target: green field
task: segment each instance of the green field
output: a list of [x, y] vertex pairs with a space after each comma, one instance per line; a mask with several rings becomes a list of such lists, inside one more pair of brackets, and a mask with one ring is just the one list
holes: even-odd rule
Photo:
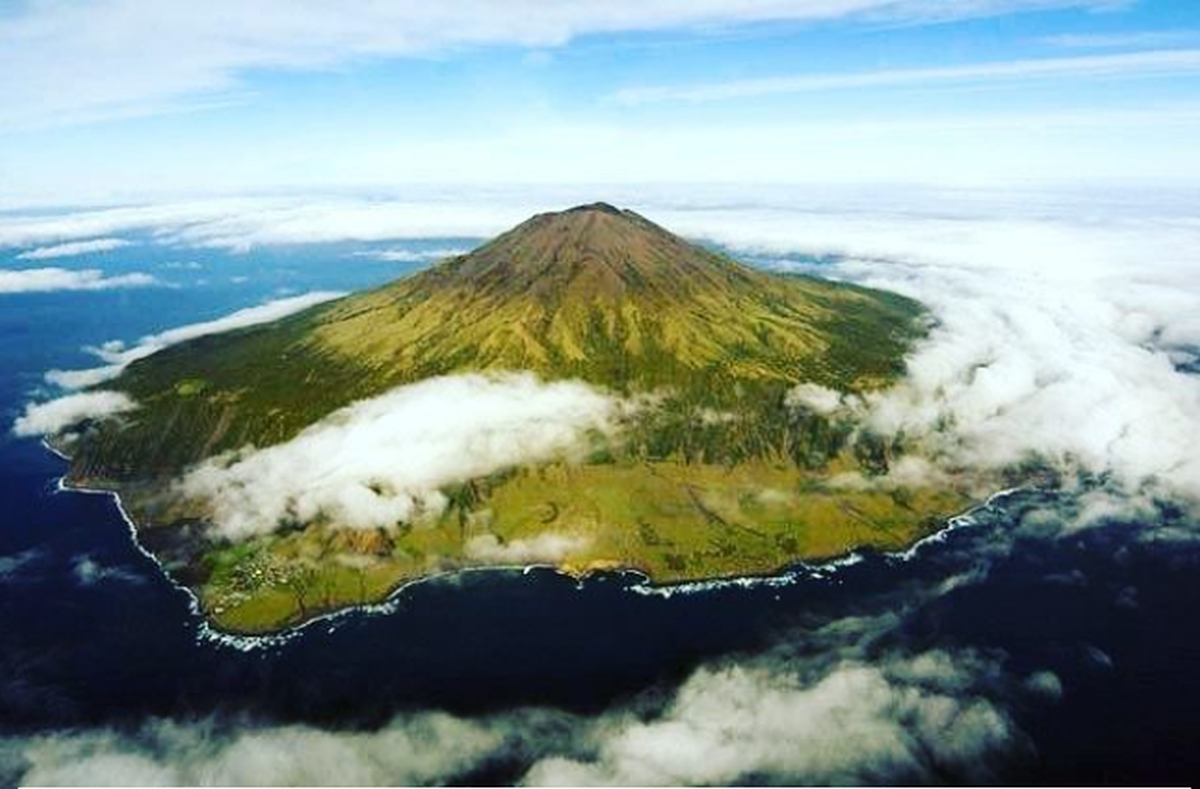
[[635, 569], [657, 584], [772, 574], [797, 561], [834, 558], [860, 547], [896, 551], [934, 530], [969, 503], [963, 495], [949, 490], [850, 491], [830, 488], [822, 478], [787, 465], [748, 463], [731, 467], [661, 462], [575, 466], [559, 464], [524, 469], [477, 483], [469, 501], [450, 507], [440, 518], [391, 531], [354, 532], [332, 528], [312, 528], [213, 550], [206, 558], [211, 574], [199, 588], [203, 605], [218, 627], [241, 632], [267, 632], [349, 604], [375, 602], [404, 582], [442, 571], [506, 563], [468, 550], [482, 538], [502, 550], [553, 535], [567, 546], [552, 564], [576, 576], [607, 569]]

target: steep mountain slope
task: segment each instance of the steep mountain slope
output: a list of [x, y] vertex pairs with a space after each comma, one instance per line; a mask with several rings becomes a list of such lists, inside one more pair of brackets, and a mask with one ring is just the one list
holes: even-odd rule
[[[464, 567], [547, 562], [579, 575], [605, 568], [635, 569], [662, 583], [770, 573], [798, 559], [828, 558], [858, 547], [899, 548], [926, 533], [967, 500], [947, 486], [899, 485], [884, 476], [900, 448], [839, 419], [794, 404], [787, 394], [803, 382], [850, 394], [885, 386], [903, 371], [904, 355], [925, 326], [921, 306], [896, 295], [812, 278], [766, 274], [683, 240], [635, 213], [599, 203], [534, 217], [478, 249], [377, 289], [316, 307], [278, 322], [180, 344], [133, 364], [108, 387], [128, 393], [140, 406], [120, 419], [88, 424], [54, 441], [72, 457], [71, 482], [119, 490], [145, 544], [176, 577], [195, 590], [206, 612], [222, 628], [253, 632], [273, 630], [346, 605], [376, 601], [407, 580]], [[549, 455], [438, 483], [437, 506], [412, 507], [389, 473], [361, 477], [351, 495], [391, 514], [364, 526], [346, 522], [331, 480], [356, 462], [351, 455], [311, 471], [287, 452], [301, 445], [344, 456], [348, 449], [338, 438], [351, 403], [408, 392], [434, 376], [530, 370], [544, 381], [580, 380], [613, 397], [646, 403], [614, 435], [590, 435], [587, 452]], [[247, 446], [256, 464], [239, 467], [237, 496], [261, 504], [260, 471], [279, 481], [300, 474], [324, 492], [304, 508], [290, 502], [240, 518], [247, 532], [218, 531], [221, 486], [182, 489], [177, 482], [200, 463], [219, 478]], [[387, 473], [410, 457], [412, 440], [376, 445], [368, 431], [358, 431]]]
[[[919, 306], [898, 296], [810, 278], [777, 276], [751, 269], [681, 239], [636, 214], [600, 204], [536, 216], [475, 251], [376, 290], [318, 307], [275, 324], [201, 339], [165, 350], [131, 366], [113, 386], [131, 394], [143, 408], [118, 430], [107, 427], [76, 449], [75, 473], [80, 479], [120, 481], [174, 474], [209, 455], [250, 444], [262, 446], [284, 441], [321, 417], [346, 404], [428, 376], [474, 370], [532, 370], [547, 378], [578, 378], [620, 391], [669, 389], [677, 399], [700, 408], [733, 409], [745, 400], [778, 401], [785, 386], [808, 380], [846, 392], [880, 387], [902, 370], [903, 353], [919, 329]], [[673, 448], [686, 448], [697, 436], [677, 426], [664, 440]], [[729, 436], [724, 446], [732, 458], [742, 444], [762, 443], [752, 436]]]

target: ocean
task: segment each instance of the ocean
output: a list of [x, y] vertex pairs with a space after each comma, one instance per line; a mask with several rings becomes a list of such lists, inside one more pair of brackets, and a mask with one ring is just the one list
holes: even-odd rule
[[[212, 637], [187, 600], [132, 543], [128, 528], [111, 497], [58, 490], [64, 464], [35, 440], [15, 438], [5, 429], [0, 450], [0, 736], [17, 737], [88, 727], [135, 728], [147, 719], [214, 719], [370, 729], [406, 712], [435, 709], [470, 717], [535, 706], [588, 715], [674, 688], [698, 667], [779, 648], [803, 649], [823, 626], [850, 616], [898, 616], [875, 649], [952, 649], [990, 656], [1015, 678], [1052, 671], [1062, 692], [1005, 704], [1020, 738], [989, 776], [1007, 782], [1186, 784], [1199, 775], [1200, 645], [1200, 542], [1145, 540], [1145, 523], [1117, 523], [1053, 540], [1014, 538], [1014, 526], [1047, 502], [1046, 493], [1018, 492], [907, 556], [866, 555], [836, 568], [800, 568], [774, 583], [736, 584], [669, 595], [647, 593], [636, 575], [610, 574], [578, 582], [547, 570], [480, 572], [409, 586], [380, 609], [327, 618], [270, 643], [249, 644]], [[285, 294], [327, 289], [354, 290], [385, 282], [423, 263], [383, 262], [357, 254], [372, 245], [330, 244], [235, 253], [217, 250], [178, 251], [147, 245], [72, 261], [70, 265], [102, 264], [108, 274], [153, 270], [166, 286], [86, 292], [0, 295], [0, 417], [9, 426], [28, 400], [48, 394], [44, 371], [94, 365], [85, 347], [116, 339], [130, 342], [154, 332], [211, 318]], [[490, 764], [469, 780], [505, 782], [521, 776], [520, 760]], [[407, 243], [414, 250], [470, 246], [469, 238]]]

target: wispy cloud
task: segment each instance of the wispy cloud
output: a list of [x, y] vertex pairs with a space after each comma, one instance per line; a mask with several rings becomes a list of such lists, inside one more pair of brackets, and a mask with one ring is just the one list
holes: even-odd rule
[[146, 578], [138, 574], [125, 566], [105, 564], [88, 555], [81, 555], [73, 558], [71, 566], [73, 576], [79, 585], [89, 587], [104, 583], [118, 583], [138, 585], [145, 582]]
[[400, 248], [382, 250], [355, 252], [354, 257], [363, 257], [388, 262], [416, 263], [439, 260], [464, 254], [471, 250], [464, 248], [439, 248], [419, 250]]
[[1187, 45], [1193, 45], [1200, 40], [1200, 30], [1179, 30], [1134, 31], [1115, 33], [1075, 33], [1047, 36], [1038, 40], [1042, 43], [1051, 46], [1069, 49], [1112, 49], [1157, 48]]
[[83, 255], [109, 251], [129, 246], [131, 242], [116, 238], [102, 238], [76, 242], [70, 242], [31, 250], [17, 254], [17, 259], [24, 260], [40, 260]]
[[67, 389], [77, 389], [95, 385], [116, 377], [130, 364], [172, 345], [203, 336], [220, 333], [278, 320], [310, 307], [346, 295], [337, 291], [315, 291], [304, 294], [272, 300], [256, 306], [243, 309], [217, 319], [182, 326], [142, 338], [136, 345], [127, 348], [122, 341], [110, 341], [89, 350], [106, 362], [105, 366], [80, 370], [51, 370], [46, 375], [47, 381]]
[[0, 294], [64, 291], [88, 291], [151, 286], [159, 283], [152, 275], [139, 272], [109, 276], [99, 269], [74, 270], [55, 267], [30, 269], [0, 269]]
[[782, 94], [877, 88], [902, 88], [954, 84], [978, 84], [1051, 79], [1079, 79], [1103, 77], [1145, 77], [1186, 75], [1200, 72], [1200, 49], [1175, 49], [1105, 55], [1001, 61], [940, 67], [884, 70], [852, 73], [806, 74], [730, 81], [689, 86], [654, 86], [623, 89], [611, 97], [621, 104], [636, 105], [669, 102], [693, 103], [731, 100]]
[[411, 0], [371, 3], [347, 13], [341, 4], [327, 0], [300, 5], [279, 0], [256, 3], [252, 9], [231, 0], [219, 0], [201, 7], [185, 2], [136, 3], [131, 0], [104, 0], [88, 4], [31, 3], [0, 17], [0, 72], [7, 76], [0, 87], [0, 128], [83, 122], [220, 104], [241, 91], [241, 79], [250, 71], [268, 69], [328, 69], [367, 59], [424, 56], [454, 48], [500, 45], [556, 47], [590, 34], [727, 27], [773, 21], [823, 21], [841, 19], [912, 24], [1051, 9], [1111, 7], [1113, 0], [979, 0], [943, 4], [926, 0], [755, 0], [679, 2], [672, 0], [614, 0], [562, 3], [543, 0], [471, 0], [453, 3], [428, 3]]
[[14, 554], [0, 554], [0, 584], [19, 582], [26, 579], [30, 575], [29, 568], [46, 558], [40, 550], [30, 549]]

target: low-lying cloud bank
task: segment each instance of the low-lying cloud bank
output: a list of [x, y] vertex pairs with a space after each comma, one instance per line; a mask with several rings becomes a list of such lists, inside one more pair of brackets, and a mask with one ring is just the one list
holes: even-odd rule
[[156, 243], [172, 246], [214, 248], [243, 252], [263, 245], [353, 241], [370, 242], [406, 239], [438, 239], [487, 237], [502, 231], [548, 205], [545, 196], [479, 190], [467, 198], [459, 189], [388, 199], [361, 199], [353, 197], [276, 197], [215, 199], [187, 202], [89, 209], [53, 215], [12, 213], [0, 217], [0, 248], [57, 244], [107, 235], [143, 231], [152, 233]]
[[1193, 193], [1124, 190], [1103, 197], [1066, 190], [1057, 192], [917, 194], [885, 206], [869, 195], [843, 195], [840, 204], [805, 210], [783, 201], [735, 210], [698, 207], [662, 217], [667, 224], [773, 260], [775, 265], [846, 279], [911, 295], [930, 307], [939, 324], [910, 360], [908, 377], [897, 388], [862, 402], [844, 402], [811, 386], [796, 391], [796, 403], [825, 413], [847, 408], [877, 430], [919, 442], [940, 468], [1000, 468], [1037, 456], [1065, 471], [1099, 475], [1113, 494], [1138, 507], [1155, 496], [1200, 506], [1200, 366], [1200, 226], [1192, 213]]
[[4, 766], [25, 785], [231, 786], [236, 785], [413, 785], [439, 782], [444, 776], [456, 774], [496, 752], [504, 734], [482, 725], [436, 713], [398, 720], [378, 732], [357, 734], [332, 732], [304, 726], [229, 728], [216, 722], [181, 724], [167, 721], [149, 722], [132, 735], [102, 729], [70, 736], [37, 737], [7, 746], [8, 754], [0, 741], [0, 778], [4, 778]]
[[584, 537], [546, 532], [529, 538], [503, 542], [491, 534], [479, 535], [468, 540], [464, 548], [466, 557], [495, 566], [516, 565], [523, 566], [540, 563], [555, 564], [586, 547], [588, 542]]
[[158, 284], [158, 280], [151, 275], [139, 272], [109, 276], [99, 269], [87, 269], [75, 270], [56, 267], [30, 269], [0, 269], [0, 294], [65, 291], [90, 291], [151, 286]]
[[828, 648], [816, 655], [768, 654], [739, 664], [724, 662], [700, 668], [666, 698], [649, 696], [589, 718], [546, 709], [523, 709], [471, 719], [430, 712], [403, 715], [374, 731], [335, 731], [300, 725], [263, 726], [210, 720], [193, 723], [149, 721], [134, 732], [99, 730], [25, 738], [0, 749], [0, 769], [29, 785], [112, 784], [197, 785], [395, 785], [445, 783], [502, 763], [525, 785], [694, 785], [748, 782], [842, 784], [944, 780], [947, 775], [966, 781], [993, 781], [995, 764], [1023, 745], [1023, 736], [1004, 708], [1009, 701], [1025, 699], [1052, 700], [1058, 679], [1044, 671], [1027, 678], [1006, 675], [998, 661], [967, 651], [882, 652], [873, 656], [864, 640], [881, 624], [876, 620], [847, 619], [811, 635]]
[[[542, 708], [519, 708], [471, 718], [430, 711], [403, 713], [377, 729], [345, 730], [220, 718], [179, 721], [150, 719], [131, 730], [103, 728], [57, 731], [0, 741], [0, 780], [29, 785], [381, 785], [479, 782], [478, 776], [530, 785], [986, 784], [1009, 779], [1037, 748], [1021, 727], [1071, 691], [1054, 671], [991, 646], [983, 650], [929, 644], [929, 620], [957, 590], [984, 581], [993, 567], [1004, 562], [1021, 540], [1035, 539], [1049, 527], [1066, 532], [1085, 513], [1058, 495], [1028, 495], [1008, 512], [992, 511], [975, 528], [959, 532], [968, 539], [940, 546], [928, 565], [899, 589], [864, 590], [836, 614], [812, 607], [803, 624], [760, 653], [719, 659], [700, 666], [676, 687], [654, 689], [588, 717]], [[1073, 662], [1110, 661], [1102, 651], [1083, 645], [1076, 657], [1065, 656], [1057, 645], [1054, 669], [1070, 672]]]
[[13, 431], [17, 436], [30, 437], [56, 434], [85, 420], [99, 420], [130, 412], [137, 407], [135, 402], [124, 393], [108, 391], [73, 394], [43, 403], [31, 404], [26, 407], [24, 414], [14, 422]]
[[1187, 312], [1175, 313], [1176, 305], [1200, 310], [1197, 294], [1146, 283], [1065, 284], [1060, 288], [1038, 283], [944, 270], [906, 274], [900, 266], [865, 262], [845, 265], [842, 270], [878, 284], [921, 293], [943, 322], [910, 365], [909, 375], [899, 388], [868, 401], [867, 418], [880, 431], [921, 436], [939, 459], [950, 464], [971, 467], [1003, 467], [1037, 455], [1063, 466], [1109, 475], [1130, 492], [1143, 491], [1200, 503], [1200, 377], [1178, 370], [1170, 337], [1189, 333]]
[[531, 768], [524, 782], [536, 785], [661, 785], [734, 784], [756, 775], [770, 776], [771, 781], [854, 784], [896, 780], [924, 780], [943, 771], [986, 780], [989, 757], [1007, 749], [1015, 736], [1008, 717], [988, 699], [961, 692], [973, 682], [969, 674], [976, 666], [959, 666], [949, 653], [931, 652], [912, 658], [886, 658], [874, 664], [848, 662], [820, 672], [796, 672], [752, 665], [700, 670], [681, 687], [664, 713], [646, 721], [633, 716], [599, 723], [590, 752], [578, 757], [546, 756]]
[[260, 305], [243, 309], [217, 319], [183, 326], [145, 337], [132, 347], [127, 347], [120, 341], [110, 341], [98, 347], [88, 349], [108, 364], [100, 367], [81, 370], [51, 370], [46, 375], [47, 381], [66, 389], [84, 388], [115, 378], [130, 364], [172, 345], [203, 336], [221, 333], [277, 320], [316, 305], [346, 295], [339, 291], [314, 291], [302, 295], [272, 300]]
[[190, 471], [177, 486], [181, 494], [211, 501], [216, 529], [233, 539], [270, 531], [287, 522], [310, 522], [323, 518], [348, 527], [384, 527], [442, 510], [446, 502], [440, 488], [518, 465], [586, 451], [592, 434], [612, 435], [634, 405], [578, 381], [542, 382], [533, 374], [467, 375], [428, 379], [343, 408], [286, 443], [217, 457]]

